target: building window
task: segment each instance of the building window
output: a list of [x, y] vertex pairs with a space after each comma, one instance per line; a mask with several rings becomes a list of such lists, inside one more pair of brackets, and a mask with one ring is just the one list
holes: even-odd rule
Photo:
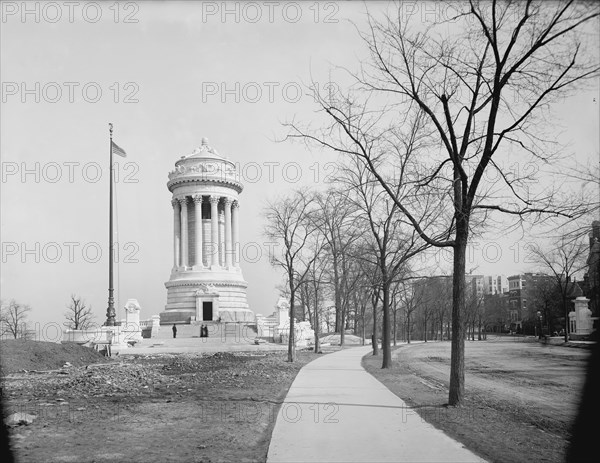
[[524, 299], [522, 301], [522, 307], [525, 308], [526, 308], [526, 305], [527, 301], [528, 300]]

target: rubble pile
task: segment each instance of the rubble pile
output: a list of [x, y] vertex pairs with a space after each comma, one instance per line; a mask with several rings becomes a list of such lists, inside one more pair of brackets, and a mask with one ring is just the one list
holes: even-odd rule
[[23, 371], [5, 376], [3, 380], [3, 392], [5, 399], [16, 401], [25, 400], [58, 400], [57, 397], [71, 400], [109, 397], [130, 399], [147, 397], [152, 398], [180, 390], [209, 393], [211, 388], [218, 390], [241, 387], [250, 379], [255, 383], [268, 383], [275, 373], [280, 377], [293, 377], [298, 369], [294, 366], [282, 361], [281, 354], [265, 354], [257, 355], [247, 354], [216, 353], [208, 355], [179, 355], [123, 357], [120, 362], [97, 363], [79, 367], [74, 366], [67, 362], [60, 369], [44, 371]]

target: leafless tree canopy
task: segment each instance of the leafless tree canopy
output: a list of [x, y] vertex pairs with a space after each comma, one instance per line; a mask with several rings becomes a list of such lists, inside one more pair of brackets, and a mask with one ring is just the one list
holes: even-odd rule
[[556, 288], [560, 294], [565, 320], [565, 343], [569, 338], [569, 320], [568, 316], [571, 302], [568, 297], [573, 283], [575, 274], [586, 267], [586, 259], [588, 251], [587, 245], [583, 240], [572, 241], [568, 235], [551, 243], [547, 250], [543, 250], [539, 248], [534, 251], [538, 262], [542, 265], [546, 272], [553, 276]]
[[84, 300], [79, 296], [72, 294], [70, 303], [67, 306], [67, 310], [64, 315], [66, 319], [65, 325], [70, 329], [77, 330], [85, 330], [90, 326], [94, 317], [91, 306], [87, 306]]
[[[265, 212], [266, 224], [265, 233], [268, 238], [281, 245], [271, 258], [271, 263], [284, 269], [287, 280], [290, 300], [288, 354], [288, 361], [292, 363], [295, 359], [295, 312], [296, 294], [301, 286], [306, 280], [313, 261], [318, 257], [321, 245], [311, 246], [311, 240], [315, 235], [315, 227], [310, 219], [309, 214], [314, 205], [314, 197], [305, 190], [297, 190], [287, 197], [282, 198], [268, 205]], [[310, 252], [312, 247], [315, 252]]]
[[26, 336], [26, 319], [28, 314], [31, 310], [30, 306], [19, 303], [13, 299], [7, 305], [1, 303], [0, 319], [1, 331], [2, 336], [7, 335], [11, 336], [15, 339]]

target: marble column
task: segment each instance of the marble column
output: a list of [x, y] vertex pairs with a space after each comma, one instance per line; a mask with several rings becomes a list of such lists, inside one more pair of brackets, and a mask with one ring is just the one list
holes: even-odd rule
[[177, 269], [180, 265], [180, 241], [181, 243], [180, 206], [178, 199], [172, 199], [171, 203], [172, 203], [174, 214], [174, 269]]
[[239, 267], [239, 255], [240, 251], [239, 236], [239, 216], [238, 218], [239, 210], [239, 204], [237, 200], [232, 203], [232, 214], [231, 218], [232, 222], [232, 241], [233, 267]]
[[219, 196], [210, 195], [211, 213], [211, 240], [212, 266], [218, 266], [219, 251], [218, 234], [218, 206]]
[[224, 237], [225, 230], [225, 226], [224, 211], [219, 211], [219, 236], [218, 240], [219, 244], [219, 265], [225, 268], [225, 248], [224, 244], [225, 242], [225, 235]]
[[188, 265], [188, 219], [187, 200], [187, 196], [179, 199], [181, 206], [181, 266], [185, 269]]
[[232, 267], [232, 232], [231, 221], [232, 219], [231, 214], [232, 198], [225, 198], [224, 202], [225, 208], [224, 214], [225, 216], [225, 264], [227, 268]]
[[202, 195], [195, 195], [193, 198], [195, 205], [195, 266], [201, 268], [203, 267], [202, 248], [203, 244], [202, 227], [202, 206], [203, 200]]

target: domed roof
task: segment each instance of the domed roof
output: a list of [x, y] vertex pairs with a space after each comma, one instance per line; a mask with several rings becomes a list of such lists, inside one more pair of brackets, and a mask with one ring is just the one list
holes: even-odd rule
[[220, 185], [235, 189], [238, 193], [242, 191], [243, 187], [240, 181], [238, 169], [235, 163], [221, 155], [213, 148], [209, 144], [208, 138], [203, 137], [200, 145], [190, 154], [182, 157], [175, 162], [175, 169], [168, 173], [169, 180], [166, 187], [171, 191], [179, 185], [186, 184], [195, 184], [202, 185], [208, 183]]
[[225, 158], [219, 154], [216, 150], [209, 145], [208, 137], [203, 137], [200, 146], [194, 149], [194, 150], [190, 155], [186, 156], [182, 156], [183, 159], [196, 158], [212, 158], [224, 160]]

